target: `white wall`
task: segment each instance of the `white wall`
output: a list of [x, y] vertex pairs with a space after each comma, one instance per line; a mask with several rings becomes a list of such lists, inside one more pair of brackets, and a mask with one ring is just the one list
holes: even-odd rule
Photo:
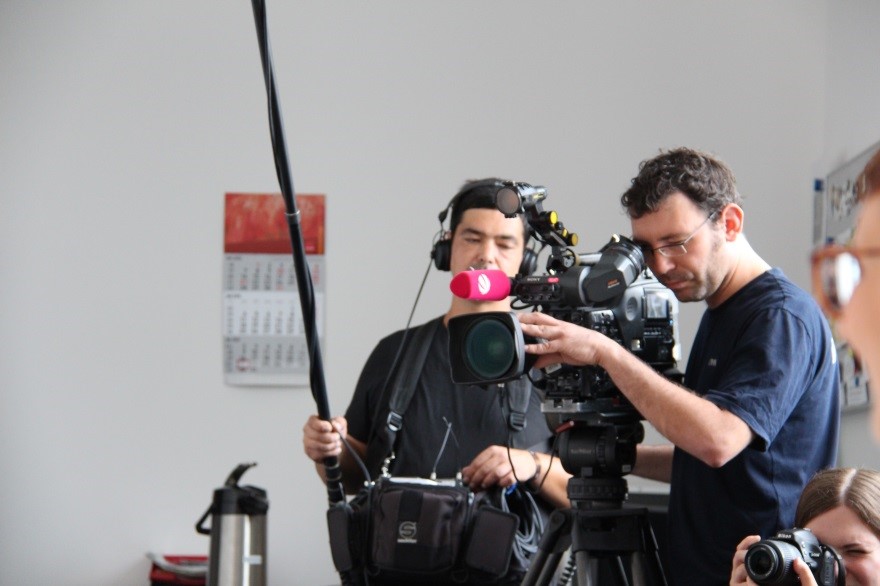
[[[272, 585], [334, 583], [324, 520], [326, 493], [301, 450], [300, 428], [315, 406], [308, 389], [227, 388], [221, 374], [221, 261], [223, 192], [278, 190], [267, 126], [265, 93], [250, 3], [242, 1], [12, 2], [0, 3], [0, 436], [3, 487], [0, 508], [0, 584], [145, 584], [148, 568], [144, 552], [205, 553], [208, 543], [192, 526], [235, 463], [259, 461], [245, 479], [269, 491], [269, 572]], [[662, 147], [689, 145], [717, 152], [735, 168], [746, 200], [748, 236], [765, 257], [806, 287], [811, 229], [811, 180], [880, 138], [876, 76], [867, 80], [879, 43], [868, 25], [880, 16], [876, 3], [807, 1], [552, 3], [502, 2], [417, 4], [387, 0], [370, 3], [268, 2], [270, 32], [296, 190], [327, 193], [327, 338], [323, 348], [331, 407], [343, 411], [363, 362], [378, 337], [403, 325], [425, 267], [438, 212], [465, 178], [499, 175], [548, 186], [548, 203], [581, 238], [580, 251], [596, 250], [612, 232], [628, 230], [617, 199], [640, 162]], [[415, 319], [422, 321], [446, 309], [448, 275], [433, 272]], [[701, 307], [684, 308], [682, 340], [692, 337]]]

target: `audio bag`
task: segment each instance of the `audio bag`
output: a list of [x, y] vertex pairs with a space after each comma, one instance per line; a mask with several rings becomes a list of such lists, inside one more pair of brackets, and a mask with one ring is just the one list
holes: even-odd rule
[[[516, 546], [521, 517], [497, 505], [506, 498], [504, 489], [497, 488], [476, 493], [454, 480], [428, 481], [423, 479], [383, 477], [363, 490], [349, 503], [335, 506], [328, 512], [332, 554], [337, 571], [348, 574], [359, 573], [366, 584], [378, 579], [381, 583], [422, 584], [446, 584], [466, 581], [485, 584], [519, 582], [528, 568], [528, 556]], [[532, 497], [518, 489], [527, 499]]]

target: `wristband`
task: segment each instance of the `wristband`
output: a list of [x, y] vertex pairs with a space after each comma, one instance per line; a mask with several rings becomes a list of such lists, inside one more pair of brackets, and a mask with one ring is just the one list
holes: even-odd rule
[[530, 478], [525, 481], [527, 483], [532, 481], [539, 477], [541, 470], [541, 463], [535, 451], [530, 450], [529, 453], [532, 457], [534, 461], [535, 465], [535, 472]]

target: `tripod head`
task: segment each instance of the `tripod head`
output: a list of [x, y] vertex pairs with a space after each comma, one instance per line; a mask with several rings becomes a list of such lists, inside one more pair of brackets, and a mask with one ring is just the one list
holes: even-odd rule
[[640, 420], [610, 422], [601, 418], [589, 420], [572, 419], [557, 428], [559, 457], [564, 469], [573, 475], [568, 484], [568, 495], [574, 508], [603, 509], [619, 509], [629, 493], [627, 483], [623, 476], [631, 472], [636, 459], [636, 447], [644, 438], [644, 428]]
[[556, 428], [559, 458], [565, 470], [572, 474], [567, 487], [571, 508], [554, 511], [537, 553], [521, 586], [548, 586], [553, 578], [553, 572], [568, 549], [572, 555], [563, 574], [569, 576], [576, 571], [578, 584], [590, 586], [608, 583], [647, 586], [667, 586], [659, 555], [657, 542], [645, 508], [622, 507], [628, 495], [628, 487], [624, 475], [630, 473], [635, 462], [637, 445], [644, 439], [644, 428], [640, 418], [631, 416], [604, 416], [594, 411], [589, 414], [579, 413]]

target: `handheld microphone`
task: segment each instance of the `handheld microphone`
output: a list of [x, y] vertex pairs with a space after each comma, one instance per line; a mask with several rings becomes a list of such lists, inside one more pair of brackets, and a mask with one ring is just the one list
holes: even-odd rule
[[499, 301], [509, 297], [511, 290], [511, 280], [504, 271], [496, 269], [486, 269], [484, 270], [473, 270], [463, 271], [454, 276], [450, 283], [450, 289], [457, 297], [470, 300], [493, 301]]

